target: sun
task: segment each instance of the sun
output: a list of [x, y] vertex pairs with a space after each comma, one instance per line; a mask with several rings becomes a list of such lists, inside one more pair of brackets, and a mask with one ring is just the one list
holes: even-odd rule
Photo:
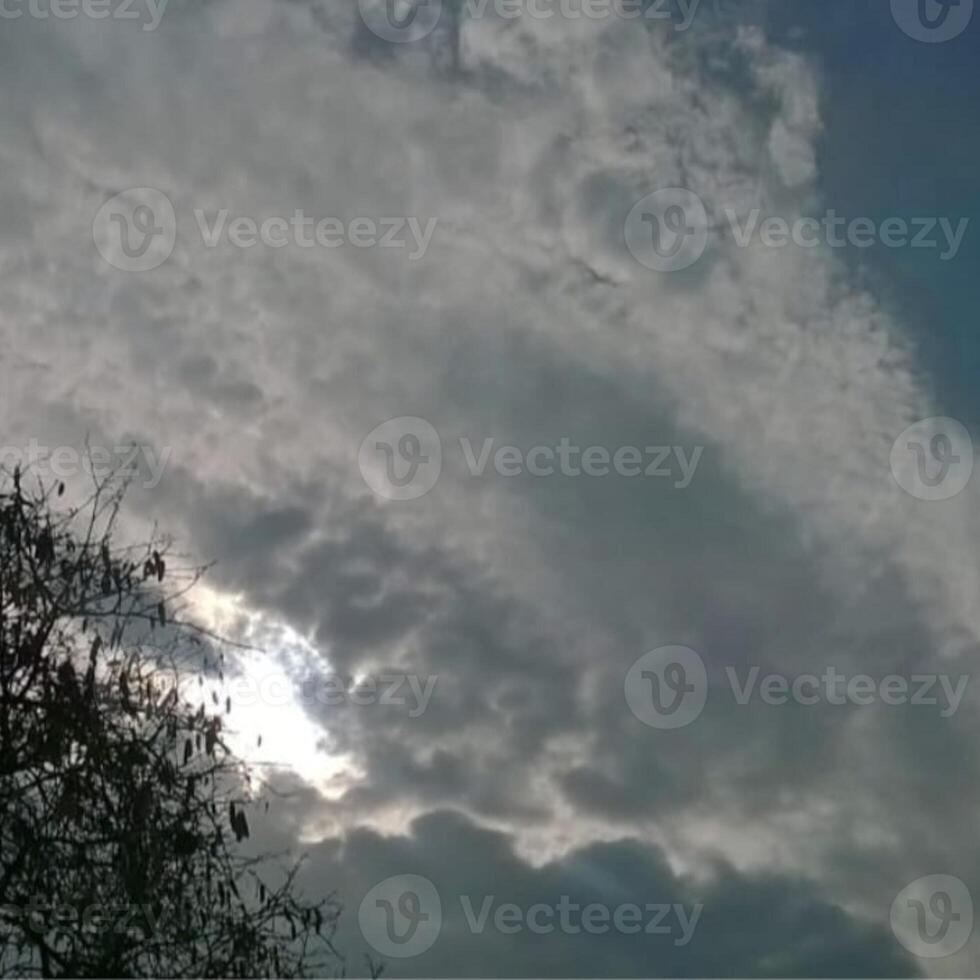
[[296, 677], [312, 666], [322, 669], [324, 654], [289, 625], [248, 608], [244, 597], [199, 585], [190, 598], [195, 618], [209, 630], [247, 647], [229, 651], [224, 683], [218, 685], [207, 678], [203, 687], [196, 682], [188, 689], [207, 701], [216, 693], [223, 711], [230, 704], [224, 725], [229, 746], [252, 767], [259, 780], [268, 781], [278, 774], [293, 772], [329, 799], [336, 799], [359, 780], [357, 767], [349, 756], [329, 751], [330, 730], [313, 718], [310, 709], [315, 706], [305, 703]]

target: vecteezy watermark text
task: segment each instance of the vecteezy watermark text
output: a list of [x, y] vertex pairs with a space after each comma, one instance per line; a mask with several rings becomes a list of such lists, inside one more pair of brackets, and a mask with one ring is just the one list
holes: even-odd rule
[[956, 713], [970, 680], [966, 674], [954, 678], [943, 674], [914, 674], [908, 677], [893, 674], [877, 679], [865, 674], [846, 675], [832, 666], [820, 674], [805, 673], [792, 677], [771, 673], [761, 676], [761, 669], [758, 665], [742, 671], [742, 677], [736, 668], [729, 666], [725, 670], [735, 701], [740, 705], [748, 705], [754, 698], [771, 707], [793, 703], [804, 706], [813, 706], [823, 703], [836, 706], [851, 705], [866, 706], [878, 702], [888, 706], [921, 705], [938, 707], [940, 716], [946, 719]]
[[246, 216], [237, 216], [228, 221], [230, 213], [227, 209], [219, 210], [211, 220], [203, 209], [195, 209], [194, 216], [206, 247], [215, 248], [224, 241], [237, 248], [248, 249], [260, 244], [275, 249], [290, 246], [305, 249], [319, 247], [331, 249], [347, 245], [357, 248], [414, 248], [407, 255], [411, 262], [425, 256], [439, 220], [431, 217], [424, 224], [416, 217], [355, 218], [347, 222], [335, 217], [314, 219], [298, 208], [289, 218], [274, 216], [260, 220]]
[[626, 217], [624, 228], [625, 245], [638, 263], [653, 271], [672, 272], [687, 269], [699, 261], [714, 236], [721, 241], [727, 228], [727, 240], [739, 248], [760, 247], [778, 249], [854, 248], [862, 250], [877, 246], [892, 249], [932, 250], [943, 261], [952, 261], [959, 254], [970, 224], [969, 217], [953, 218], [943, 216], [889, 217], [879, 220], [868, 217], [846, 217], [831, 208], [821, 215], [788, 217], [764, 213], [761, 208], [742, 210], [722, 205], [713, 219], [704, 200], [689, 189], [673, 187], [652, 192], [637, 202]]
[[[822, 706], [869, 706], [876, 703], [888, 706], [923, 706], [938, 708], [941, 717], [949, 718], [959, 709], [970, 679], [966, 674], [955, 676], [934, 673], [892, 674], [879, 678], [864, 674], [847, 674], [830, 665], [820, 673], [803, 673], [791, 676], [774, 672], [763, 673], [759, 665], [740, 668], [727, 665], [724, 672], [734, 702], [742, 707], [754, 702], [774, 707], [792, 704], [804, 707]], [[666, 646], [647, 652], [631, 666], [624, 681], [625, 698], [634, 715], [650, 728], [667, 729], [684, 727], [697, 719], [705, 708], [709, 693], [707, 670], [699, 654], [687, 646]]]
[[[688, 31], [702, 8], [723, 12], [736, 9], [736, 0], [462, 0], [461, 4], [452, 4], [453, 15], [470, 21], [493, 18], [508, 21], [525, 18], [530, 20], [547, 21], [556, 18], [571, 21], [600, 21], [612, 18], [628, 21], [641, 20], [668, 24], [677, 32]], [[447, 0], [358, 0], [362, 20], [369, 30], [383, 40], [394, 43], [412, 43], [423, 39], [434, 31], [450, 4]]]
[[76, 931], [92, 935], [110, 933], [121, 935], [151, 936], [157, 932], [163, 912], [154, 908], [152, 903], [135, 904], [122, 902], [90, 903], [83, 906], [62, 902], [55, 903], [35, 898], [25, 904], [0, 903], [0, 934], [14, 927], [37, 936], [56, 934], [69, 935]]
[[269, 707], [291, 707], [297, 703], [312, 704], [334, 707], [345, 705], [364, 707], [376, 705], [386, 707], [407, 707], [408, 716], [414, 719], [422, 715], [428, 707], [438, 681], [438, 675], [424, 676], [391, 672], [359, 676], [331, 673], [297, 682], [284, 673], [268, 672], [259, 676], [249, 672], [230, 678], [227, 683], [227, 695], [234, 706], [251, 707], [259, 704]]
[[42, 475], [49, 474], [60, 480], [66, 480], [87, 472], [99, 479], [111, 477], [137, 481], [144, 489], [153, 489], [159, 485], [173, 452], [172, 447], [165, 446], [158, 452], [150, 445], [128, 444], [111, 447], [89, 446], [82, 451], [70, 446], [49, 447], [41, 444], [33, 437], [25, 446], [0, 446], [0, 466], [11, 470], [18, 467], [23, 471]]
[[613, 450], [600, 446], [579, 447], [567, 437], [562, 437], [555, 446], [541, 445], [524, 449], [511, 445], [498, 446], [493, 438], [483, 439], [478, 450], [468, 438], [462, 437], [460, 444], [470, 474], [475, 477], [485, 476], [491, 460], [493, 473], [509, 479], [527, 474], [539, 478], [559, 475], [570, 477], [584, 476], [594, 478], [615, 475], [629, 478], [640, 477], [673, 479], [675, 489], [686, 489], [694, 478], [705, 447], [694, 446], [689, 455], [684, 446], [620, 446]]
[[723, 213], [738, 247], [749, 247], [755, 242], [769, 248], [784, 248], [791, 245], [803, 248], [816, 248], [822, 245], [832, 248], [854, 247], [860, 249], [870, 248], [878, 244], [891, 249], [909, 248], [939, 250], [939, 258], [943, 261], [954, 259], [959, 251], [970, 222], [970, 218], [960, 218], [956, 222], [946, 217], [889, 217], [879, 222], [867, 217], [847, 218], [830, 209], [820, 217], [801, 217], [790, 221], [781, 216], [764, 215], [760, 208], [751, 209], [742, 219], [734, 209], [726, 208]]
[[[491, 929], [507, 936], [525, 932], [537, 935], [603, 935], [615, 932], [626, 935], [667, 936], [675, 947], [683, 947], [690, 943], [703, 910], [703, 903], [651, 902], [624, 902], [613, 906], [600, 902], [584, 904], [575, 901], [568, 895], [560, 895], [557, 901], [540, 901], [526, 906], [511, 902], [500, 902], [494, 894], [472, 895], [458, 895], [462, 926], [472, 934], [480, 935]], [[442, 898], [432, 881], [420, 875], [406, 874], [387, 878], [366, 893], [359, 906], [358, 921], [364, 938], [378, 952], [385, 956], [408, 958], [422, 954], [438, 940], [444, 920]]]
[[[495, 438], [472, 439], [462, 436], [458, 441], [461, 459], [470, 477], [487, 479], [492, 475], [503, 478], [532, 477], [599, 478], [613, 476], [628, 478], [650, 478], [670, 480], [675, 489], [688, 489], [696, 475], [704, 450], [703, 446], [650, 445], [584, 446], [564, 435], [552, 444], [540, 444], [527, 447], [498, 443]], [[358, 455], [359, 469], [367, 485], [379, 496], [388, 500], [408, 500], [420, 498], [435, 486], [443, 469], [444, 451], [441, 439], [435, 428], [424, 419], [408, 416], [392, 419], [378, 426], [362, 441]]]
[[504, 934], [516, 934], [523, 931], [545, 936], [556, 932], [571, 935], [583, 934], [600, 935], [615, 932], [630, 935], [672, 935], [674, 946], [685, 946], [690, 942], [703, 909], [702, 903], [695, 903], [689, 911], [682, 903], [623, 903], [613, 907], [597, 902], [584, 905], [572, 901], [569, 895], [562, 895], [555, 904], [540, 902], [524, 908], [514, 903], [498, 903], [495, 895], [481, 896], [478, 912], [472, 896], [462, 895], [459, 899], [466, 923], [472, 933], [481, 934], [489, 927]]
[[[288, 247], [304, 250], [319, 248], [329, 250], [340, 248], [405, 250], [409, 261], [421, 260], [428, 251], [438, 224], [437, 218], [363, 216], [346, 219], [307, 215], [303, 209], [296, 209], [289, 215], [268, 215], [261, 217], [232, 213], [227, 207], [210, 212], [197, 207], [193, 212], [193, 230], [207, 249], [223, 246], [246, 250], [260, 247], [276, 250]], [[173, 254], [178, 238], [178, 215], [168, 196], [155, 188], [139, 187], [117, 194], [100, 207], [93, 221], [93, 239], [102, 258], [116, 269], [132, 272], [146, 272], [161, 266]]]
[[91, 20], [103, 20], [108, 19], [124, 21], [140, 20], [142, 32], [154, 31], [159, 26], [170, 0], [0, 0], [0, 19], [17, 20], [26, 17], [36, 20], [74, 20], [80, 16]]

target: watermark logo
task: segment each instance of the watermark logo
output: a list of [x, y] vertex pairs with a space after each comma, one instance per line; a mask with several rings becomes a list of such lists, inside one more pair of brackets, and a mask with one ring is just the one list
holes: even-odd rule
[[973, 898], [964, 882], [952, 875], [934, 874], [917, 879], [904, 888], [895, 898], [890, 911], [891, 928], [899, 942], [914, 955], [921, 958], [937, 958], [949, 956], [959, 951], [969, 941], [974, 925]]
[[626, 700], [633, 714], [644, 724], [657, 729], [673, 729], [687, 726], [699, 717], [706, 704], [708, 688], [706, 668], [702, 659], [694, 650], [681, 646], [666, 646], [650, 651], [638, 659], [627, 673], [624, 686]]
[[537, 445], [524, 450], [517, 446], [503, 445], [497, 447], [494, 438], [485, 438], [479, 446], [467, 437], [460, 438], [460, 445], [470, 477], [483, 477], [491, 466], [493, 474], [506, 478], [528, 476], [539, 478], [556, 476], [598, 478], [613, 475], [632, 479], [638, 477], [671, 479], [675, 489], [687, 489], [694, 479], [704, 451], [704, 446], [694, 446], [689, 453], [684, 446], [619, 446], [614, 449], [595, 445], [582, 448], [566, 436], [561, 438], [555, 446]]
[[417, 956], [429, 949], [438, 938], [442, 924], [442, 908], [439, 894], [433, 883], [423, 876], [407, 874], [390, 877], [373, 887], [364, 897], [359, 907], [358, 920], [362, 935], [368, 944], [383, 956], [394, 958], [408, 958]]
[[[613, 932], [629, 935], [669, 937], [674, 947], [685, 947], [691, 942], [703, 911], [703, 903], [655, 902], [624, 902], [614, 906], [601, 902], [579, 903], [565, 893], [556, 900], [539, 901], [529, 905], [500, 901], [495, 894], [472, 895], [461, 894], [457, 897], [461, 915], [460, 926], [476, 936], [492, 931], [508, 936], [526, 933], [540, 936], [561, 933], [568, 935], [604, 935]], [[359, 911], [359, 924], [365, 940], [381, 955], [398, 958], [415, 957], [428, 950], [438, 939], [444, 920], [442, 901], [433, 883], [420, 875], [400, 875], [391, 877], [372, 888], [362, 900]]]
[[[509, 444], [498, 444], [496, 438], [472, 439], [464, 436], [458, 439], [461, 460], [469, 477], [483, 479], [493, 476], [508, 479], [527, 477], [538, 479], [552, 477], [593, 479], [613, 476], [630, 479], [652, 478], [670, 481], [675, 490], [686, 490], [693, 483], [704, 453], [704, 446], [651, 445], [581, 446], [566, 435], [549, 445], [541, 444], [524, 448]], [[391, 420], [372, 431], [360, 446], [359, 463], [362, 474], [369, 487], [385, 499], [409, 500], [419, 497], [431, 490], [440, 476], [445, 456], [438, 432], [424, 419], [405, 417]]]
[[[743, 707], [755, 702], [771, 707], [793, 704], [800, 707], [829, 706], [833, 707], [874, 705], [934, 708], [944, 720], [953, 716], [961, 705], [970, 681], [969, 674], [956, 675], [928, 673], [907, 675], [891, 674], [878, 679], [865, 674], [847, 674], [829, 665], [821, 674], [805, 673], [793, 676], [770, 672], [764, 674], [759, 664], [742, 669], [726, 665], [727, 691], [735, 705]], [[648, 726], [659, 729], [681, 728], [693, 723], [704, 711], [709, 691], [704, 661], [694, 650], [680, 646], [667, 646], [646, 653], [631, 666], [625, 677], [624, 690], [627, 703], [635, 717]], [[716, 693], [726, 693], [726, 689], [719, 685]]]
[[358, 458], [359, 469], [369, 488], [382, 498], [394, 501], [416, 500], [428, 493], [438, 481], [442, 468], [442, 445], [438, 433], [430, 423], [418, 417], [397, 417], [377, 426], [361, 443]]
[[904, 33], [915, 40], [927, 43], [941, 43], [955, 38], [962, 34], [970, 24], [973, 16], [974, 0], [891, 0], [891, 9], [894, 20]]
[[[194, 225], [205, 248], [214, 249], [223, 246], [246, 250], [258, 247], [276, 250], [290, 247], [301, 250], [338, 248], [402, 250], [410, 263], [425, 258], [439, 222], [437, 218], [357, 216], [349, 219], [310, 216], [301, 208], [294, 209], [291, 215], [253, 216], [233, 213], [225, 207], [211, 214], [198, 207], [193, 212]], [[129, 272], [146, 272], [163, 264], [173, 252], [177, 241], [178, 222], [173, 203], [158, 189], [143, 187], [124, 191], [106, 202], [98, 211], [93, 222], [93, 239], [104, 260], [117, 269]], [[190, 220], [181, 228], [191, 228]]]
[[[794, 248], [809, 250], [820, 248], [865, 250], [871, 248], [931, 250], [943, 262], [953, 261], [960, 252], [970, 226], [969, 217], [929, 216], [906, 217], [889, 216], [882, 219], [843, 216], [832, 208], [821, 214], [788, 217], [764, 213], [761, 208], [743, 209], [722, 206], [718, 211], [717, 234], [727, 243], [739, 248], [762, 247], [772, 249]], [[643, 266], [654, 271], [671, 272], [689, 268], [701, 258], [708, 246], [710, 223], [705, 202], [690, 190], [669, 187], [646, 196], [633, 207], [625, 221], [625, 241], [634, 258]]]
[[671, 272], [686, 269], [698, 261], [705, 251], [708, 241], [708, 217], [703, 201], [691, 191], [681, 188], [665, 188], [645, 196], [632, 208], [625, 222], [625, 239], [628, 249], [639, 263], [652, 271]]
[[906, 429], [896, 440], [891, 451], [890, 464], [894, 478], [901, 488], [917, 499], [931, 501], [949, 500], [962, 492], [970, 481], [974, 466], [974, 454], [972, 438], [963, 424], [952, 418], [936, 417], [920, 421]]
[[93, 221], [93, 237], [97, 248], [107, 263], [119, 270], [129, 272], [145, 272], [159, 267], [171, 256], [176, 243], [176, 214], [172, 203], [167, 196], [155, 188], [139, 187], [119, 193], [101, 206]]
[[357, 0], [362, 21], [370, 31], [383, 40], [394, 43], [412, 43], [424, 39], [436, 28], [442, 13], [442, 0]]

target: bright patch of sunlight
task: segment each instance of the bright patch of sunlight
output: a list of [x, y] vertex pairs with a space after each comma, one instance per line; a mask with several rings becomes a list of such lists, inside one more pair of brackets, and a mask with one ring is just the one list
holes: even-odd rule
[[[216, 591], [200, 584], [191, 598], [194, 618], [203, 626], [221, 636], [255, 649], [227, 649], [223, 684], [215, 677], [206, 677], [203, 689], [195, 679], [191, 687], [204, 697], [210, 710], [222, 712], [226, 740], [236, 753], [254, 767], [254, 775], [263, 780], [290, 770], [330, 798], [337, 798], [359, 778], [351, 758], [330, 752], [328, 731], [312, 719], [308, 710], [323, 710], [319, 705], [304, 705], [297, 678], [313, 665], [322, 664], [323, 654], [289, 626], [247, 608], [242, 597]], [[231, 699], [231, 712], [226, 714], [227, 698]]]

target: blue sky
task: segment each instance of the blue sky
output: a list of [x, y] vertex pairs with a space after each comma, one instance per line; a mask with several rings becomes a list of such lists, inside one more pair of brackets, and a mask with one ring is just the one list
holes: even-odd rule
[[[799, 2], [780, 4], [770, 14], [780, 36], [802, 31], [798, 46], [818, 58], [824, 76], [823, 117], [826, 130], [820, 157], [821, 183], [828, 200], [846, 214], [891, 215], [914, 214], [968, 217], [976, 224], [980, 207], [977, 179], [980, 133], [971, 123], [980, 89], [980, 68], [975, 27], [940, 45], [922, 44], [893, 29], [888, 4], [867, 0], [818, 5]], [[918, 346], [921, 367], [930, 373], [935, 390], [952, 415], [977, 421], [978, 406], [973, 383], [980, 361], [975, 319], [980, 295], [980, 281], [974, 272], [980, 263], [980, 239], [970, 234], [956, 261], [923, 260], [922, 254], [873, 250], [866, 263], [883, 279], [883, 289], [894, 293]]]

